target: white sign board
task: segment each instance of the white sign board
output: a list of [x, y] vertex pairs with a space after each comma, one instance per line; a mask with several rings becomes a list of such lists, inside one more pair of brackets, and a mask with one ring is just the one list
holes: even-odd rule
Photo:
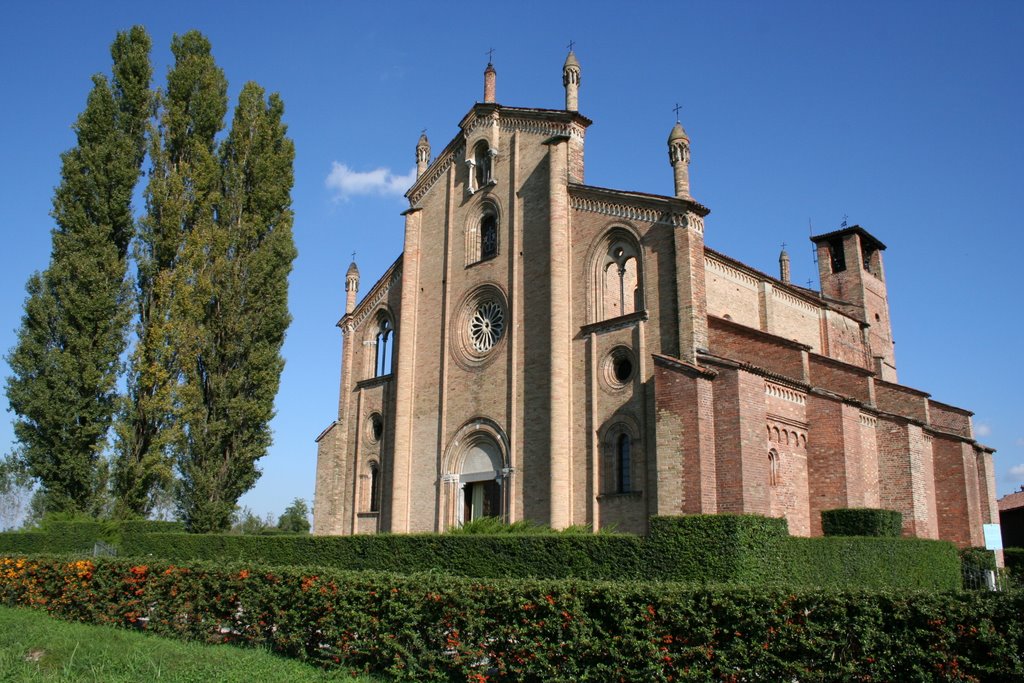
[[988, 550], [1002, 550], [1003, 548], [1001, 533], [1001, 529], [999, 524], [983, 524], [983, 530], [985, 541], [985, 548]]

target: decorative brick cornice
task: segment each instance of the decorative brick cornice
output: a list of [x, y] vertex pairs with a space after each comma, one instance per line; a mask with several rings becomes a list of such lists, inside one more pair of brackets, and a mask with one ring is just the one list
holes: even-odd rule
[[461, 156], [465, 146], [449, 146], [430, 166], [427, 170], [413, 185], [406, 194], [411, 205], [416, 205], [431, 188], [448, 170], [457, 158]]
[[761, 280], [739, 268], [734, 267], [712, 253], [705, 250], [705, 265], [707, 269], [716, 271], [748, 285], [756, 288]]
[[[581, 141], [585, 139], [585, 127], [575, 120], [566, 122], [537, 119], [522, 118], [514, 117], [500, 117], [499, 126], [503, 132], [522, 132], [542, 135], [546, 137], [562, 136]], [[480, 124], [475, 120], [471, 125], [475, 127]]]
[[775, 397], [797, 404], [802, 405], [806, 405], [806, 394], [788, 386], [775, 382], [765, 381], [765, 392], [767, 396]]
[[664, 210], [627, 203], [581, 196], [573, 195], [570, 198], [570, 207], [575, 210], [591, 212], [622, 219], [659, 224], [665, 224], [677, 228], [691, 229], [703, 235], [704, 226], [702, 217], [694, 213]]
[[820, 311], [822, 307], [809, 302], [802, 298], [794, 295], [791, 292], [781, 288], [772, 283], [772, 292], [774, 296], [794, 306], [804, 309], [817, 315], [820, 315]]

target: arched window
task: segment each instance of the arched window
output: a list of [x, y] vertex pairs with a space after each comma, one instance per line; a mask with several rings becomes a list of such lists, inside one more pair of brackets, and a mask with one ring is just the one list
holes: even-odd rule
[[378, 463], [372, 461], [369, 467], [370, 471], [369, 480], [369, 512], [380, 512], [380, 469]]
[[474, 148], [473, 160], [474, 164], [475, 184], [474, 189], [480, 189], [490, 183], [492, 179], [491, 156], [488, 144], [484, 141], [480, 141]]
[[612, 238], [603, 252], [599, 264], [600, 271], [598, 279], [599, 296], [598, 307], [598, 319], [605, 320], [633, 313], [643, 308], [642, 297], [642, 280], [639, 265], [638, 252], [632, 241], [623, 237]]
[[769, 482], [770, 486], [776, 486], [780, 480], [780, 471], [779, 454], [775, 449], [771, 449], [768, 454], [769, 462]]
[[617, 485], [616, 489], [618, 493], [627, 493], [632, 490], [631, 483], [631, 438], [627, 433], [621, 433], [618, 438], [615, 447], [615, 466], [617, 481]]
[[376, 350], [374, 376], [379, 377], [391, 374], [392, 370], [392, 345], [393, 328], [390, 321], [386, 316], [382, 316], [380, 320], [376, 337]]
[[490, 259], [496, 256], [498, 252], [498, 239], [497, 218], [493, 213], [487, 212], [481, 220], [480, 229], [480, 260]]

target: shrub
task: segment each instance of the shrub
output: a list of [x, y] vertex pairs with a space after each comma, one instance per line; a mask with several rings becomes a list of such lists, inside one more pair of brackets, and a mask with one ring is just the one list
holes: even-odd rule
[[71, 562], [61, 558], [0, 559], [0, 603], [35, 606], [72, 620], [132, 626], [161, 634], [211, 642], [241, 643], [328, 666], [386, 674], [398, 681], [521, 681], [820, 680], [1020, 680], [1024, 675], [1023, 593], [951, 592], [780, 591], [767, 589], [701, 588], [672, 583], [460, 579], [436, 574], [405, 576], [371, 572], [355, 573], [318, 568], [273, 568], [248, 564], [140, 564], [122, 559]]
[[1004, 564], [1009, 575], [1020, 585], [1024, 585], [1024, 548], [1008, 548], [1004, 550]]
[[902, 530], [902, 513], [897, 511], [869, 508], [842, 508], [821, 511], [822, 528], [824, 536], [855, 536], [900, 537]]

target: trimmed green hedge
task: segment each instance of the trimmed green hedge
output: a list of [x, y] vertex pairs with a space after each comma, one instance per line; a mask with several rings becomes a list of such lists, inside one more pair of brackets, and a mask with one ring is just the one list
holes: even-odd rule
[[961, 586], [961, 567], [957, 549], [952, 543], [914, 538], [842, 537], [822, 537], [810, 538], [790, 537], [782, 546], [782, 557], [777, 566], [778, 570], [766, 583], [777, 586], [789, 585], [815, 587], [930, 590], [955, 590]]
[[247, 564], [138, 564], [122, 559], [69, 561], [61, 558], [0, 559], [0, 604], [34, 606], [71, 620], [121, 625], [188, 639], [265, 647], [277, 653], [345, 670], [384, 674], [397, 681], [572, 681], [576, 682], [713, 680], [828, 681], [1024, 680], [1024, 593], [812, 591], [691, 587], [675, 583], [459, 579], [435, 574], [405, 576], [368, 572], [354, 573], [318, 568], [273, 568]]
[[186, 529], [184, 522], [176, 521], [134, 520], [119, 521], [114, 523], [119, 537], [156, 533], [184, 533]]
[[0, 533], [0, 553], [20, 553], [31, 554], [44, 553], [91, 554], [96, 540], [121, 546], [127, 539], [156, 532], [171, 533], [184, 533], [185, 529], [183, 522], [140, 520], [110, 521], [72, 521], [44, 520], [43, 526], [38, 530]]
[[286, 536], [151, 534], [124, 538], [121, 548], [121, 555], [184, 561], [203, 560], [247, 561], [279, 566], [310, 565], [352, 570], [372, 570], [405, 573], [432, 571], [485, 578], [520, 577], [611, 579], [641, 577], [644, 572], [644, 538], [630, 535], [487, 535], [389, 534], [334, 537], [299, 535]]
[[[152, 526], [120, 528], [117, 541], [120, 555], [179, 561], [244, 561], [279, 566], [317, 566], [349, 570], [391, 571], [400, 573], [437, 572], [467, 577], [679, 581], [694, 584], [737, 584], [751, 586], [954, 589], [961, 585], [960, 563], [952, 543], [909, 538], [831, 537], [811, 539], [788, 537], [785, 519], [723, 514], [651, 518], [648, 537], [611, 534], [388, 534], [335, 537], [300, 535], [273, 536], [167, 533], [143, 533]], [[83, 533], [58, 535], [17, 533], [0, 535], [0, 553], [69, 553], [68, 539], [85, 537]], [[92, 548], [76, 539], [70, 551], [81, 554]]]
[[732, 582], [761, 585], [773, 565], [777, 563], [781, 546], [788, 537], [788, 526], [785, 519], [733, 514], [661, 516], [652, 517], [645, 546], [647, 561], [644, 568], [647, 578], [705, 583]]
[[2, 532], [0, 536], [0, 555], [11, 555], [24, 554], [28, 555], [49, 553], [56, 554], [65, 553], [69, 551], [60, 544], [61, 539], [42, 532]]
[[842, 509], [822, 510], [821, 515], [822, 527], [824, 536], [858, 536], [881, 537], [900, 537], [902, 532], [902, 513], [897, 511], [871, 508], [840, 508]]
[[338, 537], [306, 536], [271, 537], [218, 535], [155, 534], [127, 537], [122, 541], [121, 555], [184, 561], [202, 560], [259, 562], [277, 566], [312, 565], [350, 570], [392, 571], [406, 574], [427, 571], [482, 578], [584, 578], [588, 579], [678, 581], [699, 584], [733, 583], [754, 586], [901, 588], [951, 590], [960, 586], [960, 563], [954, 546], [946, 542], [907, 538], [789, 538], [785, 520], [747, 515], [694, 515], [679, 517], [653, 517], [648, 537], [625, 535], [484, 535], [388, 534]]

